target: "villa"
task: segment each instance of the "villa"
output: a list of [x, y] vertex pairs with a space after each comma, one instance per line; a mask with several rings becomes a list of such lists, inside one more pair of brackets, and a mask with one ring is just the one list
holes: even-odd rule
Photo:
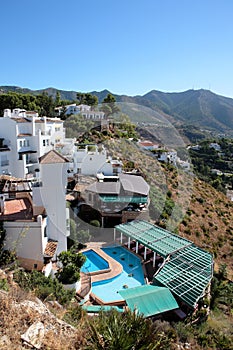
[[93, 216], [91, 215], [94, 210], [97, 215], [102, 227], [104, 227], [114, 223], [122, 223], [134, 220], [139, 217], [147, 217], [148, 213], [147, 211], [149, 203], [149, 186], [143, 177], [130, 174], [121, 173], [117, 176], [111, 177], [110, 178], [106, 177], [105, 181], [96, 181], [82, 189], [79, 194], [79, 209], [81, 214], [85, 215], [86, 212], [89, 217]]
[[55, 110], [59, 117], [65, 108], [65, 115], [82, 115], [85, 119], [96, 120], [101, 120], [105, 119], [105, 113], [101, 111], [93, 110], [94, 109], [90, 106], [82, 104], [80, 105], [75, 104], [71, 104], [63, 107], [56, 107]]
[[13, 178], [8, 176], [1, 176], [0, 180], [1, 186], [0, 190], [1, 202], [1, 208], [0, 221], [4, 221], [4, 227], [6, 231], [6, 236], [5, 249], [11, 250], [15, 251], [21, 265], [28, 270], [35, 269], [41, 271], [44, 267], [47, 275], [51, 272], [52, 266], [52, 262], [61, 251], [67, 250], [67, 238], [70, 234], [69, 227], [69, 212], [66, 207], [65, 196], [65, 190], [67, 178], [68, 160], [53, 150], [39, 158], [40, 175], [37, 181], [33, 181]]
[[[4, 109], [4, 117], [0, 117], [0, 174], [11, 174], [18, 178], [35, 177], [39, 166], [39, 157], [56, 148], [56, 145], [64, 144], [66, 143], [65, 134], [65, 130], [63, 127], [63, 121], [58, 118], [53, 118], [39, 117], [37, 112], [31, 112], [20, 109], [15, 109], [12, 111], [9, 109]], [[72, 149], [70, 153], [72, 154]]]

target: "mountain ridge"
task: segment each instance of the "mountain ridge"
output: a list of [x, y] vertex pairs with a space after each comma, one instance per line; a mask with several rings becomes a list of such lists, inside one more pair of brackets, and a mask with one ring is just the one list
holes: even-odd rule
[[[231, 98], [216, 94], [208, 90], [203, 89], [195, 90], [192, 89], [181, 92], [164, 92], [157, 90], [152, 90], [142, 95], [129, 96], [124, 94], [121, 95], [113, 93], [107, 89], [100, 91], [92, 91], [90, 92], [98, 97], [100, 104], [109, 92], [115, 97], [117, 102], [126, 103], [133, 103], [147, 107], [155, 111], [160, 112], [167, 116], [172, 123], [176, 125], [183, 124], [192, 125], [211, 130], [215, 132], [233, 134], [233, 99]], [[2, 93], [12, 91], [22, 93], [40, 94], [44, 91], [55, 98], [57, 92], [61, 94], [61, 99], [72, 101], [76, 99], [76, 95], [77, 91], [56, 89], [52, 87], [36, 90], [14, 86], [0, 86], [0, 90]]]

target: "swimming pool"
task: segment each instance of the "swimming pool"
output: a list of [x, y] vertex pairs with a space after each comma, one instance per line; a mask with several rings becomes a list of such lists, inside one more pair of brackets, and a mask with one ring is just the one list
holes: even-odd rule
[[123, 269], [122, 273], [114, 278], [102, 281], [94, 282], [92, 284], [92, 293], [103, 300], [105, 302], [111, 302], [117, 300], [124, 300], [117, 291], [127, 288], [131, 288], [145, 284], [143, 270], [141, 265], [141, 261], [138, 257], [131, 253], [123, 247], [119, 246], [120, 247], [110, 247], [102, 248], [103, 251], [122, 265]]
[[81, 268], [81, 272], [93, 272], [101, 270], [104, 270], [109, 268], [109, 266], [108, 262], [99, 255], [94, 251], [91, 249], [82, 253], [86, 256], [86, 260], [84, 264]]

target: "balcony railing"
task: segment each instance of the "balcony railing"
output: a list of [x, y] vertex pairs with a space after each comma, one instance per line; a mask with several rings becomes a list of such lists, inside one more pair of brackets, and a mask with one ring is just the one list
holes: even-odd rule
[[34, 164], [38, 163], [38, 160], [36, 159], [27, 159], [26, 162], [26, 164]]

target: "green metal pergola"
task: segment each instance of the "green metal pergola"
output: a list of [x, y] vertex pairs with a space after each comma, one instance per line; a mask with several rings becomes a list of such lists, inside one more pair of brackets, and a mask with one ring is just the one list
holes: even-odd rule
[[137, 241], [161, 256], [165, 258], [169, 255], [186, 247], [193, 245], [192, 242], [168, 231], [143, 220], [136, 220], [126, 224], [122, 224], [115, 226], [116, 231], [118, 231], [130, 238]]
[[192, 308], [195, 308], [198, 301], [204, 294], [206, 289], [212, 278], [213, 274], [213, 258], [211, 254], [203, 250], [190, 241], [166, 230], [156, 226], [148, 222], [136, 220], [125, 224], [120, 224], [115, 227], [116, 231], [120, 232], [123, 235], [127, 236], [129, 240], [134, 240], [140, 243], [165, 259], [163, 265], [153, 279], [153, 284], [159, 286], [165, 286], [176, 296], [182, 301]]
[[162, 285], [168, 287], [170, 291], [191, 307], [194, 308], [199, 300], [205, 293], [206, 288], [213, 276], [213, 262], [212, 255], [206, 252], [194, 245], [192, 245], [170, 256], [169, 260], [164, 266], [158, 274], [154, 276], [153, 284], [158, 285]]

